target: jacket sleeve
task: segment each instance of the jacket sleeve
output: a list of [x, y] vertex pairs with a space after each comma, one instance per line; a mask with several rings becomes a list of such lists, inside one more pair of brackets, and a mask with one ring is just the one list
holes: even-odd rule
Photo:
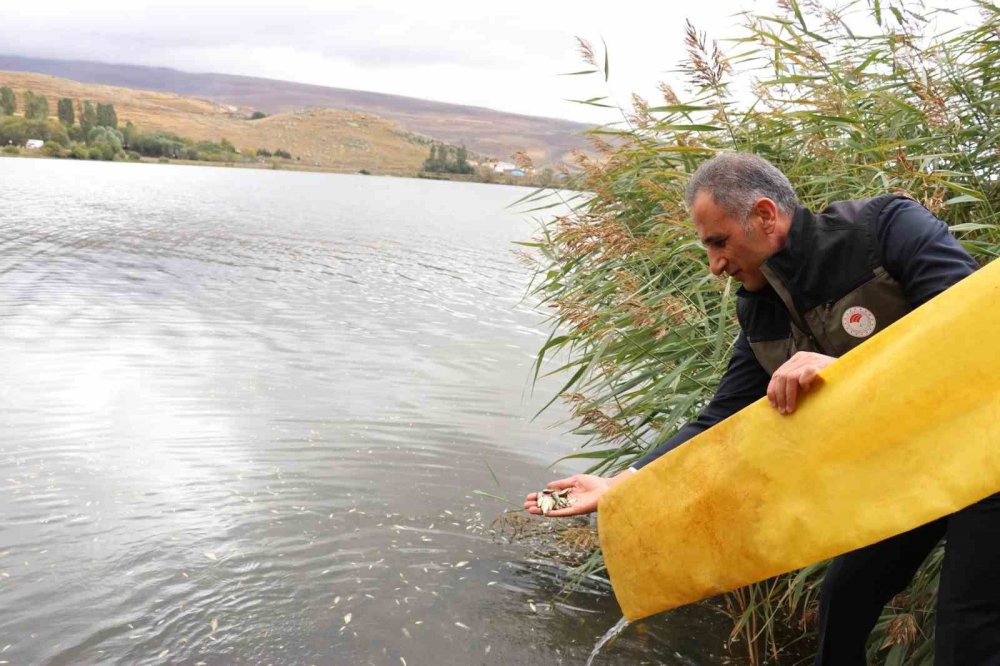
[[881, 248], [884, 265], [889, 274], [901, 284], [910, 306], [916, 308], [975, 271], [979, 265], [951, 234], [946, 224], [917, 202], [907, 199], [902, 199], [888, 205], [879, 216], [876, 227], [876, 234]]
[[707, 429], [747, 406], [765, 395], [770, 378], [753, 353], [745, 333], [741, 332], [738, 336], [730, 362], [714, 396], [707, 406], [703, 409], [695, 420], [685, 425], [669, 439], [645, 455], [636, 463], [632, 465], [632, 469], [637, 470]]

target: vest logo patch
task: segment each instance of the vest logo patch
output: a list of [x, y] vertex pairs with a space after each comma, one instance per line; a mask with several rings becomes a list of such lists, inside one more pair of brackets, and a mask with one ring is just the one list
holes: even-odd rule
[[876, 326], [876, 320], [874, 315], [871, 311], [864, 307], [856, 306], [846, 310], [842, 318], [842, 325], [845, 331], [852, 336], [860, 338], [868, 337], [874, 330]]

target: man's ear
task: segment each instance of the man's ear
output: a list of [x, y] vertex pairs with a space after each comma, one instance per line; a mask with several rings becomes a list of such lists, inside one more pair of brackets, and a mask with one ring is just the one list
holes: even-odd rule
[[778, 213], [778, 209], [774, 201], [766, 197], [762, 197], [755, 203], [752, 211], [761, 221], [762, 230], [767, 234], [773, 233], [776, 229]]

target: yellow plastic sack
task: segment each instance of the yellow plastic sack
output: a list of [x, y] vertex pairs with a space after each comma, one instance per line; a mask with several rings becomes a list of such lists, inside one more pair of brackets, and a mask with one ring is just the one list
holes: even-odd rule
[[800, 400], [796, 413], [782, 417], [764, 398], [650, 464], [603, 495], [599, 503], [598, 524], [601, 545], [615, 593], [626, 618], [632, 621], [801, 567], [879, 541], [954, 512], [1000, 490], [1000, 260], [970, 276], [822, 370], [822, 384]]

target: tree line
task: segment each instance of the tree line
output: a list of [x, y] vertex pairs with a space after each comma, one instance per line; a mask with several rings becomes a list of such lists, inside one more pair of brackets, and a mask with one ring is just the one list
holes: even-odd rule
[[472, 174], [475, 170], [467, 161], [467, 151], [464, 145], [458, 148], [442, 144], [433, 143], [430, 147], [429, 157], [424, 162], [422, 167], [423, 171], [441, 173]]
[[[224, 137], [218, 142], [185, 138], [166, 131], [142, 132], [129, 120], [121, 128], [114, 105], [79, 100], [75, 105], [71, 98], [59, 98], [56, 104], [56, 120], [50, 118], [49, 99], [30, 90], [24, 91], [19, 110], [17, 96], [10, 87], [0, 87], [0, 145], [6, 153], [18, 153], [28, 140], [36, 139], [44, 141], [43, 154], [54, 157], [103, 160], [138, 160], [143, 157], [223, 162], [252, 161], [258, 156], [292, 159], [292, 155], [283, 149], [271, 151], [263, 148], [240, 151]], [[22, 116], [15, 115], [20, 109]]]

